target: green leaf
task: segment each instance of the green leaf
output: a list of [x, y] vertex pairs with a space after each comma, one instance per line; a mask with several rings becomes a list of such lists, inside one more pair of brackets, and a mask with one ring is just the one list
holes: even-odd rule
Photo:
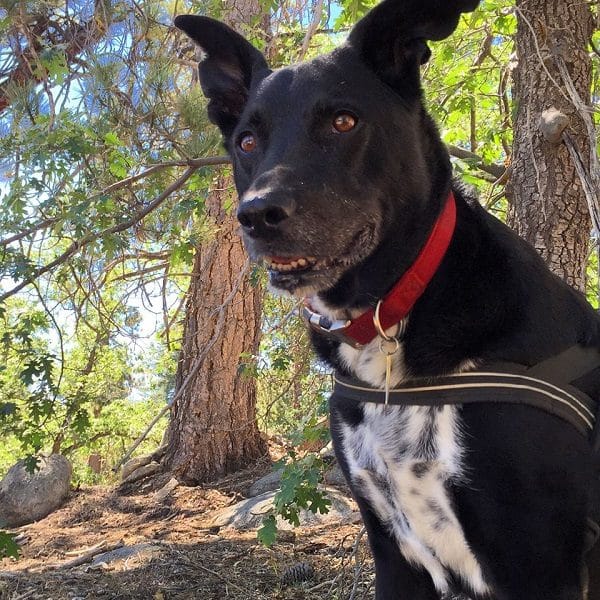
[[107, 145], [112, 146], [124, 146], [124, 143], [121, 141], [116, 132], [111, 131], [106, 133], [104, 137], [104, 141]]
[[6, 557], [10, 557], [15, 559], [19, 559], [19, 546], [15, 541], [12, 535], [4, 531], [0, 531], [0, 559]]
[[257, 537], [260, 542], [267, 547], [271, 547], [276, 540], [277, 536], [277, 529], [276, 520], [274, 515], [268, 515], [263, 521], [262, 527], [258, 529], [257, 533]]
[[326, 496], [323, 492], [315, 492], [310, 501], [308, 508], [311, 512], [316, 513], [327, 514], [331, 505], [331, 502]]

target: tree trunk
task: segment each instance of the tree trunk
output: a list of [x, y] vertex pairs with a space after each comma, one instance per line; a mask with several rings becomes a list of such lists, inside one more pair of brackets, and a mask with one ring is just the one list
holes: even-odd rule
[[515, 136], [510, 181], [507, 190], [511, 202], [508, 223], [538, 250], [553, 271], [579, 290], [585, 291], [585, 273], [591, 224], [585, 196], [568, 149], [560, 137], [554, 142], [547, 140], [540, 127], [542, 114], [553, 106], [569, 118], [569, 123], [566, 130], [580, 149], [583, 157], [589, 157], [590, 142], [583, 121], [570, 99], [558, 64], [563, 60], [575, 88], [584, 102], [589, 103], [591, 83], [591, 62], [586, 50], [593, 30], [592, 14], [588, 3], [569, 0], [516, 0], [518, 27], [516, 39], [518, 66], [514, 72], [516, 113]]
[[254, 379], [240, 374], [240, 358], [243, 353], [256, 354], [260, 336], [261, 286], [253, 286], [249, 280], [249, 264], [239, 236], [235, 213], [228, 214], [224, 208], [234, 193], [230, 177], [220, 176], [215, 191], [210, 192], [206, 205], [207, 215], [214, 220], [218, 229], [214, 240], [201, 246], [196, 255], [185, 315], [183, 341], [176, 377], [175, 400], [167, 433], [168, 447], [164, 461], [165, 466], [182, 482], [192, 484], [208, 481], [246, 466], [265, 454], [266, 446], [259, 432], [255, 415], [256, 392]]
[[[240, 373], [241, 356], [245, 353], [256, 355], [259, 343], [262, 290], [249, 281], [248, 260], [238, 234], [239, 227], [233, 211], [224, 209], [235, 194], [231, 177], [221, 176], [206, 202], [206, 214], [218, 227], [215, 239], [199, 248], [196, 254], [186, 308], [182, 348], [175, 381], [175, 399], [167, 432], [168, 447], [163, 463], [182, 483], [193, 484], [209, 481], [247, 466], [266, 453], [266, 445], [259, 432], [256, 420], [256, 393], [255, 380]], [[227, 7], [229, 24], [237, 28], [260, 14], [258, 0], [229, 0]]]

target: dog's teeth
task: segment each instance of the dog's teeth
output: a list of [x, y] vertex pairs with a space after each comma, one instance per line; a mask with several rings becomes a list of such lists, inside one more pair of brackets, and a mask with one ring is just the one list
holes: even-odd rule
[[297, 265], [301, 267], [304, 267], [308, 265], [308, 261], [306, 259], [302, 258], [301, 258], [297, 260]]
[[290, 264], [290, 266], [294, 269], [298, 268], [299, 263], [296, 261], [292, 261]]

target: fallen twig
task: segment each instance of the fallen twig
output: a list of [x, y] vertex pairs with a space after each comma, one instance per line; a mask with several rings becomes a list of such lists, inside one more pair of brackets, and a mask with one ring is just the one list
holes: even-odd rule
[[113, 551], [124, 546], [123, 540], [109, 545], [99, 545], [91, 548], [76, 558], [60, 563], [56, 563], [33, 569], [32, 572], [36, 573], [45, 572], [51, 570], [57, 570], [68, 569], [82, 565], [92, 560], [96, 556], [103, 553]]
[[79, 556], [90, 552], [99, 549], [106, 547], [106, 540], [104, 540], [90, 547], [82, 548], [75, 550], [65, 552], [65, 556]]

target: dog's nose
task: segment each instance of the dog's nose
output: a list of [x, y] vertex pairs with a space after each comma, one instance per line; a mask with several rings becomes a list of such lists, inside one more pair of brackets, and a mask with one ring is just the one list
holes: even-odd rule
[[257, 196], [250, 200], [242, 202], [237, 212], [237, 217], [245, 232], [250, 235], [256, 237], [260, 237], [268, 235], [278, 229], [294, 212], [294, 203], [292, 199], [288, 197], [280, 198]]

